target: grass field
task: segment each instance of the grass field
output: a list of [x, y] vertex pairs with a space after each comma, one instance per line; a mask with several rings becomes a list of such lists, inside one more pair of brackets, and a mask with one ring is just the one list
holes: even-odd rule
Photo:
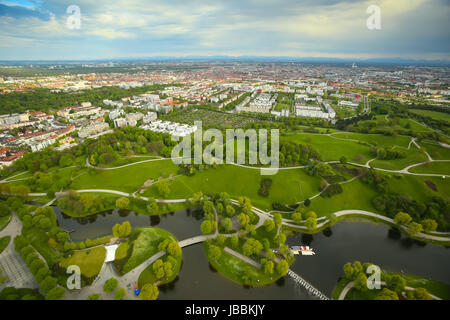
[[437, 112], [438, 111], [424, 110], [415, 109], [411, 110], [408, 110], [416, 114], [427, 117], [431, 117], [433, 119], [440, 120], [444, 120], [448, 122], [450, 122], [450, 115], [449, 113]]
[[450, 148], [445, 148], [435, 143], [431, 143], [425, 141], [417, 143], [426, 150], [434, 160], [450, 160]]
[[[326, 135], [310, 134], [304, 134], [287, 135], [279, 137], [281, 141], [291, 141], [303, 144], [312, 145], [322, 156], [324, 161], [332, 161], [339, 160], [342, 156], [346, 156], [351, 161], [363, 164], [373, 157], [369, 153], [370, 148], [366, 146], [353, 141], [348, 141], [336, 139]], [[361, 160], [355, 160], [356, 155], [360, 155]], [[342, 138], [339, 133], [339, 138]]]
[[[434, 196], [439, 196], [444, 197], [450, 195], [450, 179], [443, 179], [439, 177], [425, 177], [409, 175], [401, 175], [400, 179], [393, 177], [388, 180], [389, 189], [400, 194], [405, 194], [409, 196], [413, 199], [424, 201], [428, 198]], [[437, 191], [433, 190], [425, 184], [426, 179], [430, 181], [437, 187]]]
[[138, 164], [114, 170], [97, 170], [92, 174], [84, 174], [72, 182], [71, 187], [73, 189], [111, 189], [126, 192], [134, 192], [148, 180], [151, 179], [156, 179], [160, 177], [167, 177], [171, 174], [176, 174], [179, 167], [170, 160], [163, 160]]
[[423, 152], [416, 148], [412, 148], [409, 150], [404, 150], [406, 153], [406, 158], [402, 158], [390, 160], [375, 160], [371, 162], [371, 165], [377, 168], [392, 170], [400, 170], [410, 165], [423, 162], [428, 161], [427, 156]]
[[[178, 199], [191, 197], [194, 193], [199, 191], [208, 192], [227, 192], [231, 197], [236, 198], [240, 196], [245, 196], [249, 197], [254, 205], [264, 209], [271, 208], [272, 202], [279, 202], [285, 204], [292, 204], [304, 200], [317, 193], [319, 189], [320, 181], [319, 177], [313, 177], [309, 176], [301, 169], [279, 170], [277, 174], [272, 176], [261, 176], [259, 170], [244, 168], [231, 165], [221, 165], [215, 169], [211, 168], [198, 172], [193, 176], [180, 176], [170, 183], [170, 190], [169, 199]], [[272, 184], [268, 198], [258, 195], [261, 180], [266, 177], [272, 179]], [[158, 193], [157, 187], [154, 185], [146, 190], [144, 196], [157, 197], [161, 197]]]
[[443, 174], [450, 175], [450, 161], [448, 162], [435, 162], [423, 164], [424, 165], [414, 167], [409, 170], [410, 172], [419, 173], [441, 174]]
[[398, 146], [402, 147], [407, 148], [412, 137], [399, 135], [395, 136], [386, 136], [379, 134], [367, 134], [357, 133], [339, 132], [332, 135], [337, 138], [346, 139], [350, 139], [362, 141], [374, 145], [388, 147]]
[[353, 209], [365, 210], [373, 212], [377, 212], [371, 203], [371, 199], [378, 194], [372, 187], [363, 183], [358, 179], [342, 185], [343, 191], [342, 193], [335, 195], [330, 198], [318, 197], [312, 200], [308, 210], [312, 210], [316, 212], [318, 216], [324, 216], [340, 210]]
[[79, 266], [82, 274], [88, 278], [96, 276], [100, 271], [104, 261], [106, 257], [106, 250], [103, 246], [79, 251], [75, 251], [70, 257], [62, 259], [60, 262], [60, 267], [66, 268], [71, 265], [75, 265]]
[[5, 250], [9, 243], [11, 239], [11, 237], [10, 236], [7, 236], [0, 238], [0, 254]]
[[[159, 252], [158, 247], [159, 243], [166, 239], [176, 241], [176, 238], [168, 232], [159, 228], [149, 227], [151, 228], [139, 228], [135, 229], [130, 237], [130, 242], [126, 245], [122, 245], [117, 249], [119, 250], [115, 265], [118, 270], [121, 274], [125, 274], [133, 269], [158, 252]], [[126, 255], [123, 254], [126, 250]]]

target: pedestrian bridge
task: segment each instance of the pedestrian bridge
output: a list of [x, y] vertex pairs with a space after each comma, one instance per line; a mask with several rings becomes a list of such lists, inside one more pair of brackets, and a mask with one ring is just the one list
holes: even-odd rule
[[297, 274], [296, 273], [289, 269], [288, 271], [288, 275], [297, 283], [304, 287], [308, 292], [309, 293], [317, 297], [321, 300], [328, 300], [330, 299], [308, 282], [302, 278]]

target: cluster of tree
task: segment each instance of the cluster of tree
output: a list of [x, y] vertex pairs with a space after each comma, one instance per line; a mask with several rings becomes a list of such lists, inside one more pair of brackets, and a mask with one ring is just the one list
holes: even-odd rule
[[45, 172], [39, 171], [35, 172], [31, 178], [26, 181], [31, 190], [38, 192], [46, 192], [48, 195], [53, 197], [55, 193], [62, 189], [66, 188], [70, 185], [71, 181], [70, 177], [66, 175], [62, 174], [62, 171], [57, 170], [50, 172]]
[[94, 105], [100, 105], [104, 99], [117, 100], [127, 96], [142, 94], [151, 91], [162, 90], [166, 85], [155, 84], [155, 85], [124, 89], [116, 87], [104, 87], [74, 92], [53, 92], [49, 89], [43, 88], [38, 88], [25, 92], [14, 92], [2, 96], [2, 104], [0, 110], [0, 114], [19, 113], [29, 110], [49, 112], [51, 110], [57, 110], [69, 106], [80, 104], [83, 102], [90, 102]]
[[256, 255], [260, 253], [260, 252], [263, 248], [263, 246], [260, 241], [259, 241], [251, 237], [247, 239], [242, 248], [243, 252], [244, 255], [249, 256], [253, 255], [254, 254]]
[[272, 179], [268, 178], [263, 178], [265, 179], [262, 179], [260, 184], [260, 188], [258, 191], [258, 193], [260, 196], [267, 197], [269, 196], [270, 188], [272, 184]]
[[108, 278], [110, 279], [106, 280], [103, 286], [103, 291], [106, 293], [110, 293], [114, 291], [117, 288], [118, 284], [118, 280], [115, 278]]
[[132, 229], [131, 225], [129, 221], [126, 221], [121, 224], [115, 224], [112, 229], [113, 235], [116, 238], [124, 238], [131, 234]]
[[31, 273], [40, 285], [40, 289], [46, 300], [58, 300], [62, 298], [65, 294], [65, 289], [57, 286], [57, 278], [52, 277], [51, 272], [44, 261], [39, 258], [38, 254], [36, 254], [34, 249], [29, 243], [27, 239], [23, 235], [19, 235], [14, 238], [14, 242], [15, 250], [20, 253]]
[[43, 300], [44, 298], [39, 292], [37, 289], [21, 288], [9, 287], [5, 287], [4, 289], [0, 291], [0, 300]]
[[329, 198], [333, 196], [334, 195], [339, 194], [343, 192], [342, 186], [340, 184], [336, 183], [332, 184], [330, 184], [321, 194], [322, 197], [327, 197]]
[[93, 247], [101, 245], [104, 245], [110, 242], [110, 236], [106, 236], [106, 237], [99, 238], [91, 240], [89, 238], [84, 241], [78, 242], [66, 241], [64, 244], [64, 249], [65, 251], [78, 250], [83, 250], [87, 248]]
[[0, 194], [10, 196], [14, 196], [18, 197], [22, 199], [27, 199], [30, 192], [30, 191], [29, 187], [22, 185], [18, 185], [0, 184]]
[[407, 213], [402, 212], [398, 212], [394, 219], [394, 222], [399, 225], [405, 226], [408, 228], [408, 232], [412, 235], [415, 235], [423, 231], [423, 230], [427, 232], [434, 231], [436, 231], [438, 225], [436, 221], [432, 219], [423, 219], [420, 223], [414, 222], [412, 217]]
[[306, 171], [309, 175], [314, 176], [320, 176], [322, 177], [327, 176], [331, 176], [335, 174], [332, 168], [329, 164], [322, 162], [317, 162], [307, 167]]
[[153, 272], [157, 280], [158, 279], [162, 279], [164, 278], [168, 279], [172, 276], [174, 272], [174, 268], [176, 264], [176, 260], [172, 257], [168, 257], [166, 261], [164, 263], [162, 259], [158, 259], [154, 262], [152, 266]]
[[[167, 239], [164, 239], [158, 246], [158, 250], [162, 251], [165, 250], [169, 257], [177, 258], [181, 257], [182, 252], [181, 247], [180, 247], [178, 242]], [[174, 267], [176, 263], [172, 263]]]
[[372, 155], [377, 157], [378, 159], [383, 160], [392, 160], [397, 159], [406, 158], [407, 155], [405, 151], [401, 150], [397, 150], [390, 147], [385, 147], [379, 148], [375, 147], [371, 147], [370, 151]]
[[139, 296], [140, 300], [157, 300], [159, 293], [158, 287], [154, 284], [150, 283], [148, 283], [143, 286]]
[[79, 216], [104, 211], [106, 207], [104, 200], [101, 196], [97, 195], [93, 195], [89, 193], [82, 193], [81, 195], [77, 192], [73, 190], [69, 190], [66, 196], [61, 197], [57, 199], [57, 205], [64, 211], [70, 212], [71, 214]]
[[279, 162], [282, 167], [305, 165], [308, 164], [310, 159], [315, 160], [322, 160], [322, 157], [320, 153], [314, 149], [314, 147], [310, 145], [299, 144], [294, 142], [284, 142], [284, 141], [280, 143]]

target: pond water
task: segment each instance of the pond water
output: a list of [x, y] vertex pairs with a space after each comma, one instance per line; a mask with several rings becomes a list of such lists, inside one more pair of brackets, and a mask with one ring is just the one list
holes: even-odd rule
[[[351, 261], [371, 262], [389, 271], [403, 272], [432, 278], [450, 284], [450, 249], [440, 246], [421, 243], [410, 239], [385, 225], [362, 222], [350, 222], [342, 221], [331, 228], [314, 235], [298, 234], [288, 237], [287, 241], [288, 245], [310, 245], [317, 254], [313, 256], [297, 256], [291, 269], [329, 296], [337, 282], [343, 274], [342, 268], [345, 263]], [[247, 299], [251, 300], [272, 299], [317, 299], [310, 296], [288, 276], [271, 285], [258, 288], [249, 288], [233, 282], [216, 272], [210, 266], [200, 243], [183, 249], [183, 266], [176, 280], [170, 284], [160, 287], [160, 299]], [[72, 218], [63, 214], [59, 208], [54, 207], [57, 218], [61, 227], [66, 230], [73, 230], [71, 237], [73, 241], [78, 241], [110, 234], [114, 224], [129, 221], [133, 227], [157, 226], [170, 232], [180, 241], [200, 234], [200, 225], [203, 214], [197, 210], [182, 210], [169, 214], [153, 217], [143, 216], [133, 212], [114, 210], [84, 218]]]

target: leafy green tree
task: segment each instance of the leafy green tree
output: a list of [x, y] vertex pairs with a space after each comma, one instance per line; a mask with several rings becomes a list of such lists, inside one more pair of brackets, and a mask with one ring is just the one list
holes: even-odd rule
[[226, 214], [230, 217], [231, 217], [235, 215], [235, 210], [232, 205], [227, 205], [226, 208]]
[[266, 232], [270, 232], [274, 230], [275, 226], [275, 224], [273, 220], [269, 219], [268, 219], [264, 221], [264, 225]]
[[379, 294], [375, 297], [375, 300], [399, 300], [397, 293], [388, 289], [389, 288], [383, 288]]
[[59, 300], [63, 298], [66, 292], [64, 288], [60, 287], [56, 287], [48, 291], [47, 295], [45, 296], [45, 300]]
[[157, 286], [151, 283], [148, 283], [144, 285], [141, 291], [139, 296], [140, 298], [140, 300], [155, 300], [158, 298], [159, 292]]
[[420, 223], [422, 226], [424, 231], [428, 232], [432, 232], [437, 230], [438, 225], [436, 221], [432, 219], [425, 219], [420, 222]]
[[148, 201], [147, 207], [147, 211], [149, 214], [153, 214], [157, 212], [159, 208], [158, 207], [157, 201], [154, 198], [150, 198]]
[[118, 288], [115, 292], [115, 300], [121, 300], [125, 297], [126, 293], [125, 289], [123, 288]]
[[167, 247], [167, 252], [168, 250], [169, 255], [176, 257], [182, 256], [181, 255], [182, 251], [180, 245], [179, 247], [179, 243], [177, 241], [173, 241], [169, 243]]
[[360, 272], [357, 276], [354, 281], [355, 281], [355, 288], [359, 290], [363, 290], [367, 289], [367, 276], [362, 272]]
[[279, 227], [282, 223], [282, 215], [280, 213], [276, 213], [274, 214], [273, 215], [273, 220], [275, 224], [276, 227]]
[[213, 232], [212, 227], [212, 223], [210, 222], [212, 221], [206, 220], [202, 222], [201, 226], [201, 230], [202, 234], [206, 234], [205, 235], [209, 234]]
[[419, 234], [421, 231], [422, 233], [422, 225], [420, 224], [415, 222], [411, 222], [408, 227], [408, 233], [413, 236]]
[[100, 296], [100, 294], [94, 294], [96, 293], [89, 295], [87, 298], [87, 300], [99, 300]]
[[126, 237], [131, 234], [132, 229], [131, 225], [129, 221], [124, 221], [121, 225], [119, 224], [114, 225], [112, 230], [113, 232], [114, 237], [118, 238], [122, 238]]
[[237, 248], [239, 244], [239, 240], [238, 236], [234, 235], [230, 238], [231, 246], [235, 249]]
[[273, 274], [274, 270], [274, 264], [271, 260], [267, 261], [264, 265], [264, 272], [266, 275], [270, 275]]
[[348, 161], [347, 157], [343, 156], [339, 159], [339, 160], [341, 164], [344, 164], [348, 162]]
[[418, 287], [420, 288], [416, 288], [413, 290], [408, 290], [407, 292], [407, 296], [408, 300], [432, 300], [432, 298], [431, 296], [425, 288], [422, 288]]
[[317, 225], [317, 220], [315, 218], [311, 217], [310, 217], [306, 219], [305, 224], [305, 225], [309, 232], [310, 231], [314, 231], [316, 229]]
[[278, 262], [276, 266], [276, 269], [279, 274], [283, 276], [286, 275], [289, 269], [289, 266], [287, 261], [286, 260], [282, 260]]
[[20, 252], [22, 248], [23, 248], [28, 245], [29, 245], [29, 242], [25, 236], [21, 235], [17, 235], [14, 239], [14, 243], [15, 251]]
[[55, 288], [55, 287], [57, 284], [57, 279], [53, 277], [49, 276], [48, 276], [44, 278], [44, 280], [40, 283], [41, 287], [41, 291], [45, 294], [49, 293], [51, 289]]
[[117, 208], [122, 209], [128, 208], [130, 201], [129, 199], [125, 197], [122, 197], [117, 199], [115, 204]]
[[104, 292], [109, 293], [116, 289], [118, 284], [118, 280], [114, 278], [109, 278], [111, 279], [106, 280], [103, 287]]
[[302, 214], [300, 212], [296, 212], [291, 215], [291, 219], [296, 223], [298, 224], [299, 223], [302, 221]]
[[250, 217], [246, 214], [245, 213], [241, 213], [238, 217], [238, 220], [242, 227], [244, 227], [248, 225], [250, 221]]
[[411, 216], [409, 214], [402, 212], [398, 212], [394, 219], [394, 222], [399, 225], [408, 225], [412, 220]]
[[387, 284], [387, 288], [397, 293], [397, 294], [401, 294], [401, 292], [403, 292], [406, 285], [406, 280], [400, 275], [392, 275], [386, 279]]
[[210, 245], [209, 250], [209, 255], [212, 260], [216, 261], [221, 257], [222, 251], [219, 246], [214, 245]]
[[223, 220], [222, 218], [221, 225], [222, 227], [225, 232], [228, 232], [232, 230], [232, 222], [230, 218], [224, 218]]

